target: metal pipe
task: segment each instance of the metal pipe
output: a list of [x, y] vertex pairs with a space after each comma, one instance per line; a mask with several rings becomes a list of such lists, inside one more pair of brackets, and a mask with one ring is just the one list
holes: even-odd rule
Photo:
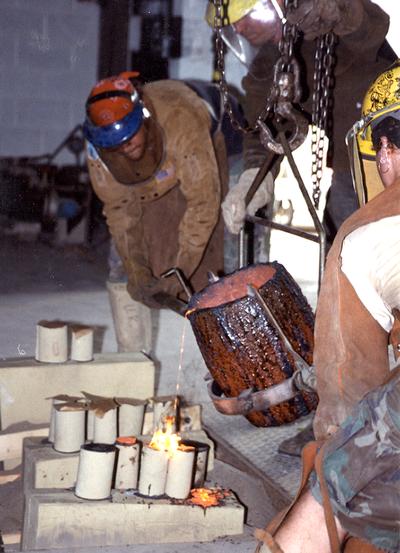
[[297, 181], [307, 206], [309, 212], [313, 220], [313, 222], [319, 238], [319, 269], [318, 292], [320, 288], [324, 270], [326, 250], [326, 235], [315, 208], [310, 198], [301, 176], [294, 159], [284, 132], [280, 131], [278, 135], [293, 173]]
[[310, 367], [305, 361], [294, 349], [281, 327], [271, 310], [255, 286], [251, 284], [247, 284], [248, 295], [256, 298], [260, 304], [268, 319], [271, 325], [273, 326], [287, 351], [293, 356], [295, 364], [297, 369], [301, 369], [305, 368], [309, 371]]
[[246, 220], [250, 222], [274, 229], [289, 233], [314, 242], [319, 243], [319, 237], [315, 235], [287, 225], [283, 225], [257, 216], [246, 216]]
[[239, 237], [238, 235], [239, 247], [239, 269], [245, 267], [247, 264], [247, 258], [246, 237], [246, 233], [244, 227], [243, 227], [240, 232]]
[[273, 164], [277, 158], [281, 158], [283, 156], [279, 156], [270, 150], [266, 155], [263, 163], [259, 169], [245, 197], [245, 206], [247, 207], [264, 179], [270, 168]]

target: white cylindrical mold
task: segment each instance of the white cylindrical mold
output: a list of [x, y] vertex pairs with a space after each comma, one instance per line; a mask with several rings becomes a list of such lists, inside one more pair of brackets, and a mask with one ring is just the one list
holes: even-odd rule
[[119, 413], [118, 417], [119, 427], [119, 436], [138, 436], [142, 434], [145, 407], [146, 401], [137, 400], [137, 402], [127, 403], [121, 403], [119, 407]]
[[185, 440], [187, 439], [181, 441], [181, 444], [185, 446], [190, 446], [195, 448], [195, 455], [192, 487], [196, 488], [200, 488], [204, 487], [204, 483], [207, 475], [207, 471], [209, 452], [210, 448], [209, 444], [192, 440]]
[[55, 435], [55, 424], [56, 412], [55, 405], [58, 405], [62, 403], [65, 403], [65, 400], [57, 399], [52, 399], [52, 401], [50, 413], [50, 420], [49, 427], [48, 440], [50, 443], [54, 443]]
[[81, 447], [79, 459], [77, 479], [75, 490], [75, 495], [81, 498], [91, 500], [99, 500], [109, 498], [111, 493], [112, 479], [114, 470], [116, 451], [116, 447], [108, 444], [95, 444], [86, 444]]
[[94, 410], [89, 409], [87, 412], [86, 427], [86, 439], [89, 441], [93, 441], [94, 437], [94, 428], [95, 414]]
[[165, 488], [165, 492], [169, 497], [179, 499], [185, 499], [187, 498], [192, 487], [194, 461], [195, 455], [195, 450], [193, 447], [181, 445], [172, 455], [169, 459], [166, 483]]
[[95, 443], [110, 444], [114, 444], [117, 436], [117, 408], [107, 410], [101, 418], [96, 413], [94, 419], [93, 442]]
[[71, 329], [71, 360], [83, 362], [91, 361], [93, 358], [93, 330], [91, 327], [79, 326], [73, 326]]
[[177, 408], [178, 404], [176, 396], [161, 396], [152, 398], [153, 412], [153, 432], [161, 428], [167, 417], [173, 417], [173, 423], [171, 427], [171, 432], [176, 432], [177, 414]]
[[119, 437], [116, 442], [117, 452], [117, 464], [115, 482], [115, 488], [120, 490], [133, 489], [137, 488], [140, 459], [140, 443], [133, 437]]
[[48, 321], [40, 321], [36, 326], [36, 346], [35, 359], [40, 362], [57, 363], [62, 363], [67, 361], [68, 357], [68, 331], [67, 326], [65, 323], [57, 321], [52, 322]]
[[55, 409], [54, 440], [53, 446], [55, 450], [64, 453], [70, 453], [79, 451], [81, 446], [85, 441], [85, 409], [79, 406], [73, 407], [62, 407], [59, 409]]
[[164, 494], [167, 474], [168, 462], [168, 455], [166, 451], [152, 448], [147, 444], [145, 444], [142, 449], [140, 469], [139, 486], [139, 493], [148, 496], [159, 496]]

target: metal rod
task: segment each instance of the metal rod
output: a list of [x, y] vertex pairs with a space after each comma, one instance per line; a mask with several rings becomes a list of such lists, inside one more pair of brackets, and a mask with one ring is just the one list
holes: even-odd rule
[[[245, 207], [247, 207], [260, 186], [269, 170], [274, 163], [282, 157], [277, 155], [272, 151], [268, 151], [261, 166], [258, 171], [245, 197]], [[248, 253], [246, 239], [246, 232], [242, 227], [239, 237], [239, 268], [245, 267], [248, 263]]]
[[296, 367], [300, 369], [305, 368], [309, 369], [309, 366], [299, 354], [295, 351], [290, 342], [286, 336], [277, 320], [269, 307], [262, 297], [259, 292], [255, 286], [251, 284], [247, 284], [248, 295], [256, 298], [265, 312], [270, 323], [275, 329], [278, 335], [286, 349], [293, 357], [295, 362]]
[[263, 163], [259, 169], [246, 195], [245, 200], [245, 206], [247, 207], [261, 184], [273, 163], [277, 159], [283, 157], [278, 155], [271, 151], [268, 151], [266, 155]]
[[240, 233], [238, 237], [239, 247], [239, 268], [244, 268], [247, 264], [247, 258], [246, 237], [246, 233], [244, 227], [240, 230]]
[[255, 286], [251, 284], [247, 284], [247, 290], [249, 296], [254, 297], [258, 300], [266, 314], [269, 321], [275, 328], [280, 338], [284, 344], [289, 350], [293, 349], [290, 343], [269, 307], [264, 300]]
[[319, 267], [318, 292], [320, 288], [324, 270], [326, 250], [326, 237], [324, 229], [320, 221], [316, 210], [310, 198], [294, 159], [284, 132], [280, 131], [278, 135], [293, 173], [297, 181], [307, 206], [309, 212], [313, 220], [313, 222], [319, 238]]
[[287, 225], [283, 225], [258, 216], [249, 216], [245, 216], [247, 221], [267, 227], [268, 227], [295, 235], [300, 237], [314, 242], [319, 244], [319, 237], [314, 234], [308, 233], [299, 229]]
[[193, 290], [189, 282], [186, 278], [182, 270], [178, 268], [174, 267], [167, 271], [162, 274], [161, 273], [161, 278], [165, 278], [170, 276], [174, 274], [178, 279], [189, 300], [193, 294]]

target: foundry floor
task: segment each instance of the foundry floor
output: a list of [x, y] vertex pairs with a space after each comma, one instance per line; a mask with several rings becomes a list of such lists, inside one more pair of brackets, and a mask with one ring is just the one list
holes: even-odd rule
[[[254, 528], [264, 525], [289, 499], [295, 491], [299, 472], [299, 459], [281, 454], [277, 451], [280, 442], [308, 425], [308, 419], [283, 428], [261, 429], [254, 427], [243, 417], [228, 417], [218, 414], [210, 403], [203, 379], [206, 369], [189, 324], [185, 319], [167, 310], [154, 313], [154, 357], [157, 369], [156, 393], [161, 395], [174, 393], [179, 379], [180, 394], [189, 402], [202, 405], [204, 427], [215, 441], [217, 457], [216, 465], [209, 477], [212, 482], [232, 489], [247, 508], [247, 522], [244, 535], [218, 539], [209, 543], [196, 543], [157, 545], [141, 545], [101, 548], [102, 553], [130, 552], [141, 553], [159, 552], [178, 553], [191, 550], [215, 553], [224, 551], [245, 553], [254, 551], [256, 542], [252, 536]], [[95, 350], [107, 352], [116, 351], [111, 315], [104, 283], [107, 275], [105, 256], [106, 242], [98, 239], [90, 250], [74, 245], [54, 246], [39, 241], [29, 242], [0, 234], [2, 278], [0, 284], [0, 358], [4, 359], [21, 356], [33, 356], [35, 344], [35, 323], [42, 319], [56, 319], [95, 326]], [[280, 261], [298, 282], [311, 305], [315, 307], [317, 290], [318, 248], [314, 243], [273, 231], [271, 258]], [[19, 532], [22, 520], [22, 498], [21, 487], [19, 482], [0, 486], [0, 530], [4, 533]], [[178, 376], [179, 353], [184, 332], [182, 370]], [[17, 546], [4, 545], [4, 552], [19, 550]]]

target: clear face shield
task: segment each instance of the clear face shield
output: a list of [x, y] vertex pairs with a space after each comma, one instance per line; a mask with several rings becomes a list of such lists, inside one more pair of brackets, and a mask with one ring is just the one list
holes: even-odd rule
[[382, 182], [377, 169], [375, 155], [372, 149], [371, 130], [371, 119], [367, 117], [356, 122], [348, 132], [345, 139], [347, 147], [354, 188], [359, 202], [360, 207], [372, 199], [384, 189]]
[[[271, 44], [278, 45], [282, 35], [282, 27], [285, 20], [282, 9], [278, 0], [257, 0], [252, 8], [244, 15], [231, 24], [221, 28], [221, 35], [223, 40], [229, 49], [240, 62], [251, 72], [252, 68], [252, 63], [262, 46], [266, 44]], [[240, 9], [239, 13], [234, 15], [240, 15]]]

